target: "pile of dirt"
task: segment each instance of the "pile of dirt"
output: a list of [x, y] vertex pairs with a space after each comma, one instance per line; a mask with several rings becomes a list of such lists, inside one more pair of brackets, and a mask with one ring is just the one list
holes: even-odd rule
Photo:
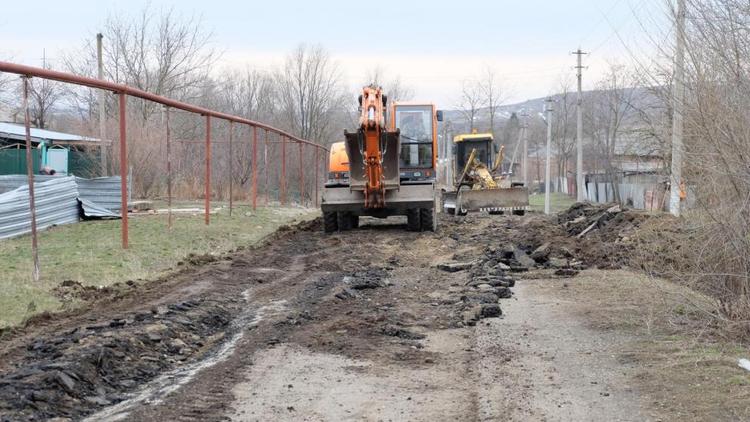
[[648, 219], [651, 215], [644, 212], [624, 208], [615, 204], [576, 203], [567, 210], [557, 215], [558, 224], [562, 225], [569, 236], [574, 236], [579, 239], [594, 234], [598, 234], [602, 240], [609, 242], [627, 241], [642, 223]]
[[[50, 338], [39, 339], [27, 346], [25, 361], [14, 368], [4, 372], [0, 381], [0, 420], [41, 420], [55, 417], [78, 418], [98, 408], [122, 401], [126, 398], [123, 393], [186, 361], [200, 357], [223, 338], [232, 316], [226, 301], [220, 303], [210, 300], [190, 300], [106, 320], [97, 320]], [[76, 283], [66, 283], [73, 286], [81, 286]]]
[[491, 253], [495, 259], [508, 266], [512, 272], [524, 272], [530, 269], [553, 269], [558, 276], [569, 277], [586, 268], [613, 269], [623, 268], [630, 265], [637, 245], [634, 240], [640, 227], [647, 221], [659, 217], [642, 211], [628, 209], [612, 204], [577, 203], [554, 217], [531, 215], [520, 218], [506, 219], [491, 223], [489, 236], [477, 240], [492, 245]]
[[106, 298], [110, 298], [120, 292], [130, 289], [137, 288], [137, 283], [131, 280], [124, 283], [117, 282], [109, 286], [96, 286], [84, 285], [77, 281], [73, 280], [65, 280], [61, 283], [51, 290], [53, 294], [64, 303], [82, 300], [83, 301], [94, 301]]

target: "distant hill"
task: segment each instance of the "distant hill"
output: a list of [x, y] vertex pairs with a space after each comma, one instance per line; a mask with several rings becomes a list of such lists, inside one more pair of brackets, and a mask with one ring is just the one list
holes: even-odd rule
[[[511, 104], [503, 105], [498, 108], [496, 112], [496, 119], [497, 127], [501, 129], [510, 118], [514, 112], [520, 116], [521, 112], [525, 112], [531, 116], [536, 116], [544, 112], [546, 97], [540, 97]], [[647, 88], [632, 88], [635, 92], [633, 96], [637, 107], [656, 100], [653, 94]], [[466, 121], [461, 111], [454, 109], [444, 111], [445, 120], [449, 121], [456, 127], [460, 128], [466, 126]], [[479, 127], [484, 127], [489, 119], [489, 110], [486, 108], [480, 108], [477, 114], [477, 122]], [[600, 93], [600, 90], [584, 91], [584, 97], [594, 95]], [[556, 103], [562, 100], [564, 94], [556, 94], [551, 97]], [[576, 97], [576, 93], [574, 92], [567, 95], [571, 95], [574, 101]]]

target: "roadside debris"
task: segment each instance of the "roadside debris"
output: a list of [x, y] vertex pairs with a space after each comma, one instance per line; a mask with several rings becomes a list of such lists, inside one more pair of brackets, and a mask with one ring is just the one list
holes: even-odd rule
[[447, 272], [457, 272], [465, 270], [471, 268], [473, 264], [472, 262], [453, 262], [451, 263], [447, 263], [439, 264], [438, 267], [440, 269]]
[[96, 320], [73, 330], [59, 333], [55, 338], [38, 339], [26, 347], [29, 363], [4, 373], [0, 379], [0, 420], [35, 420], [63, 416], [76, 419], [94, 409], [124, 400], [126, 396], [122, 393], [187, 360], [201, 356], [222, 339], [232, 315], [226, 304], [205, 300], [188, 300], [145, 311], [114, 317], [108, 320]]
[[[606, 204], [577, 203], [550, 220], [543, 218], [509, 219], [499, 220], [490, 224], [487, 235], [472, 239], [491, 246], [494, 257], [500, 262], [508, 266], [512, 272], [520, 273], [535, 269], [552, 269], [558, 277], [572, 277], [578, 271], [588, 268], [612, 269], [621, 268], [630, 264], [630, 258], [636, 246], [634, 240], [641, 225], [654, 216], [646, 212], [624, 208], [618, 205]], [[470, 224], [470, 220], [463, 223]]]

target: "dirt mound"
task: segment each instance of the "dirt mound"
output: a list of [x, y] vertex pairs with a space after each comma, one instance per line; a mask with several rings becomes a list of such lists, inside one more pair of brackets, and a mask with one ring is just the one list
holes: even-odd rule
[[80, 300], [87, 301], [93, 301], [105, 298], [111, 297], [128, 286], [130, 288], [134, 288], [138, 285], [132, 280], [125, 283], [116, 283], [110, 286], [94, 286], [84, 285], [77, 281], [73, 280], [65, 280], [52, 290], [53, 294], [64, 303]]
[[603, 204], [577, 203], [558, 215], [558, 223], [564, 227], [568, 235], [582, 238], [591, 233], [597, 232], [605, 241], [617, 241], [630, 236], [650, 215], [644, 212], [627, 209], [615, 204]]
[[492, 253], [498, 261], [510, 267], [512, 272], [524, 272], [531, 268], [554, 269], [557, 276], [568, 277], [576, 275], [579, 270], [586, 268], [615, 269], [631, 265], [631, 259], [637, 246], [633, 239], [644, 222], [657, 217], [642, 211], [626, 209], [614, 204], [600, 204], [578, 203], [554, 217], [531, 215], [525, 217], [502, 220], [490, 225], [491, 231], [490, 241], [495, 245]]

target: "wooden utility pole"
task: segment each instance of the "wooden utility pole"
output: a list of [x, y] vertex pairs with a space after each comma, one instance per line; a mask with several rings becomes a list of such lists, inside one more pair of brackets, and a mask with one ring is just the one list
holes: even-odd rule
[[[100, 146], [100, 172], [102, 177], [108, 176], [107, 149], [105, 141], [106, 134], [105, 109], [105, 91], [100, 89], [98, 93], [99, 132]], [[96, 37], [97, 41], [97, 52], [98, 80], [104, 80], [103, 62], [103, 35], [99, 32]]]
[[547, 130], [546, 156], [545, 169], [545, 196], [544, 213], [548, 215], [550, 212], [550, 167], [552, 131], [552, 111], [553, 113], [552, 105], [553, 101], [551, 97], [548, 97], [545, 102]]
[[671, 176], [670, 199], [670, 212], [675, 216], [679, 217], [681, 212], [680, 205], [680, 194], [682, 179], [681, 172], [682, 168], [683, 134], [684, 101], [685, 95], [684, 72], [685, 66], [684, 62], [685, 48], [685, 33], [686, 13], [685, 0], [677, 0], [676, 25], [675, 35], [676, 37], [676, 46], [674, 62], [673, 95], [672, 94], [673, 110], [672, 149]]
[[582, 64], [582, 56], [589, 53], [583, 52], [580, 48], [571, 54], [577, 55], [577, 87], [578, 91], [577, 102], [577, 150], [576, 171], [577, 201], [582, 202], [586, 200], [585, 191], [586, 191], [583, 174], [583, 148], [582, 144], [583, 134], [583, 113], [582, 72], [584, 68]]

